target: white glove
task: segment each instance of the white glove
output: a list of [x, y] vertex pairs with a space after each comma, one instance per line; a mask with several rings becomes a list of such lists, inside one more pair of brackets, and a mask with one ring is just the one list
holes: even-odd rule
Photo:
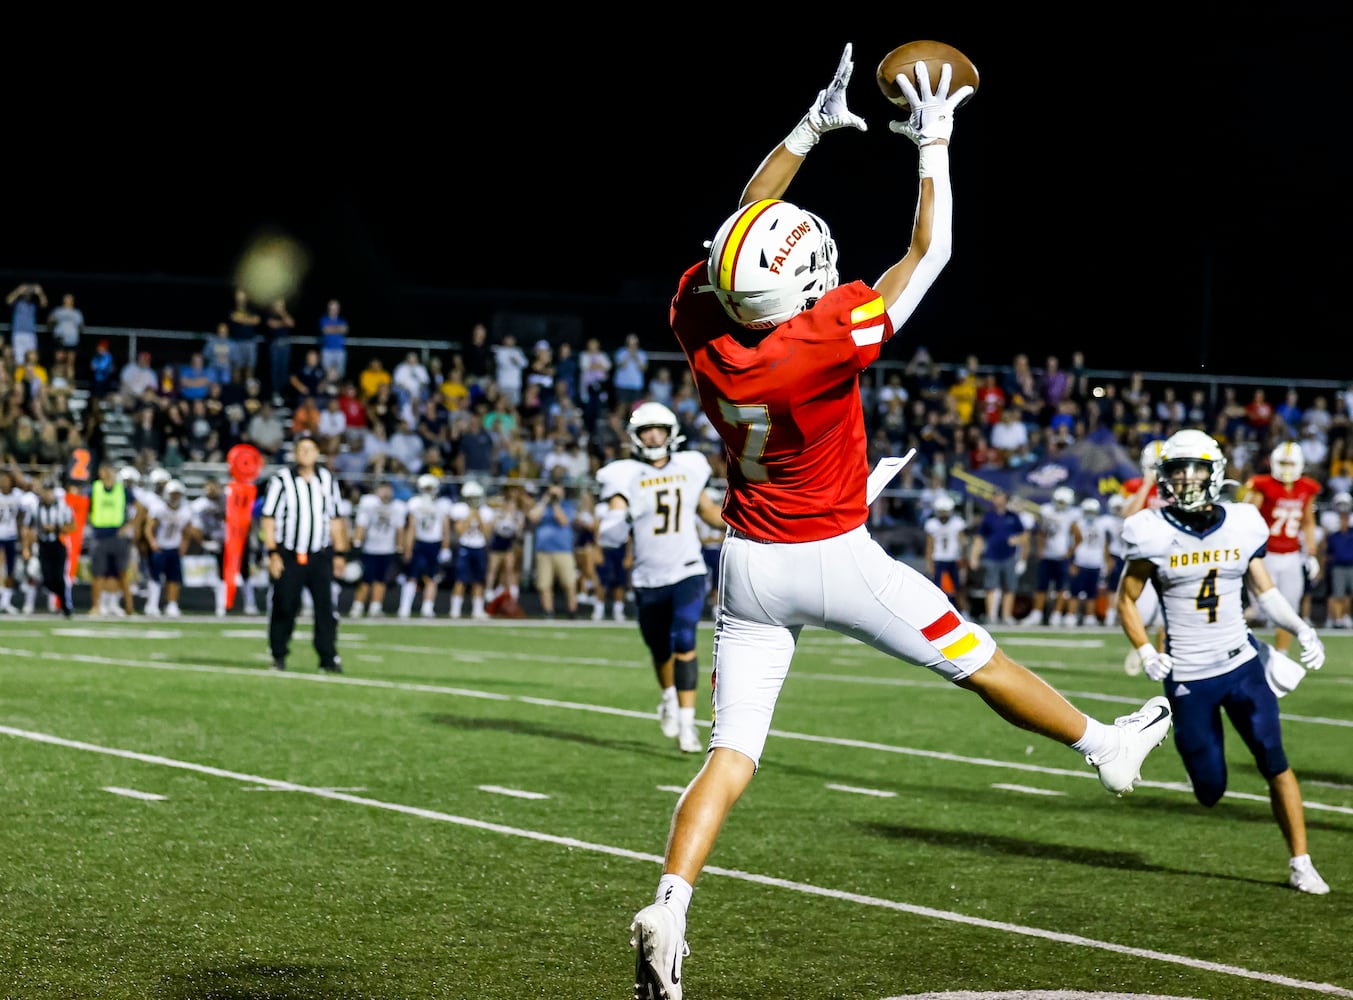
[[1321, 571], [1320, 565], [1318, 557], [1313, 555], [1309, 555], [1304, 558], [1304, 566], [1308, 582], [1315, 583], [1319, 578]]
[[1149, 643], [1145, 643], [1137, 649], [1144, 672], [1154, 681], [1164, 681], [1172, 671], [1173, 664], [1172, 659], [1168, 654], [1158, 651]]
[[906, 136], [919, 146], [930, 145], [938, 140], [950, 140], [956, 108], [973, 93], [973, 86], [965, 85], [953, 94], [949, 94], [953, 66], [948, 63], [943, 64], [937, 89], [932, 91], [926, 62], [918, 62], [916, 66], [917, 86], [904, 74], [899, 74], [894, 81], [905, 95], [911, 114], [907, 122], [892, 121], [889, 130]]
[[852, 44], [847, 42], [831, 84], [820, 92], [808, 112], [784, 141], [786, 148], [796, 155], [805, 156], [826, 132], [846, 127], [867, 131], [867, 123], [848, 109], [846, 101], [846, 89], [853, 71]]
[[444, 565], [452, 561], [452, 549], [444, 547], [440, 550], [438, 558], [438, 563]]
[[1018, 559], [1015, 564], [1015, 574], [1017, 578], [1021, 577], [1025, 574], [1027, 567], [1027, 562], [1023, 559]]
[[1307, 670], [1319, 670], [1325, 661], [1325, 651], [1322, 643], [1313, 627], [1306, 625], [1296, 633], [1296, 638], [1302, 647], [1300, 659]]

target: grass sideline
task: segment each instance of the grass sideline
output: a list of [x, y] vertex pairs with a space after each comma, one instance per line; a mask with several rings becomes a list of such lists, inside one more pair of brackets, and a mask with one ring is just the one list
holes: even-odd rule
[[[598, 998], [630, 996], [629, 917], [653, 895], [673, 803], [701, 761], [660, 736], [653, 717], [657, 689], [634, 623], [344, 621], [339, 638], [346, 674], [319, 675], [303, 622], [284, 674], [269, 671], [263, 621], [243, 619], [60, 621], [39, 617], [0, 619], [0, 736], [5, 886], [0, 922], [0, 997], [213, 1000], [317, 998]], [[1353, 926], [1353, 637], [1326, 631], [1328, 664], [1282, 702], [1287, 748], [1303, 786], [1313, 857], [1334, 892], [1318, 899], [1285, 888], [1285, 850], [1247, 751], [1228, 728], [1231, 791], [1212, 811], [1194, 803], [1171, 741], [1148, 759], [1143, 787], [1123, 800], [1103, 794], [1092, 770], [1072, 751], [1004, 725], [972, 695], [829, 632], [805, 630], [760, 771], [725, 828], [694, 898], [684, 979], [688, 997], [881, 998], [948, 990], [1098, 990], [1224, 1000], [1353, 995], [1346, 931]], [[1120, 669], [1127, 642], [1114, 629], [996, 631], [1006, 649], [1099, 719], [1137, 708], [1158, 686]], [[702, 678], [708, 678], [711, 634], [702, 626]]]

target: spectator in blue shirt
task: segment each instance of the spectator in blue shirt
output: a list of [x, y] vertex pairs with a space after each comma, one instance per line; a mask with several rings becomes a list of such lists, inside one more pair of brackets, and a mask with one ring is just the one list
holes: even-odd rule
[[206, 367], [204, 356], [199, 352], [193, 352], [189, 363], [181, 366], [178, 379], [178, 393], [180, 398], [189, 401], [207, 398], [213, 379], [211, 373]]
[[982, 572], [986, 594], [986, 623], [993, 625], [997, 622], [996, 612], [999, 606], [1001, 624], [1015, 625], [1014, 601], [1019, 579], [1026, 569], [1030, 540], [1028, 529], [1020, 515], [1008, 508], [1008, 494], [999, 488], [992, 497], [992, 508], [983, 515], [973, 536], [969, 567], [972, 573]]
[[320, 362], [332, 381], [339, 382], [345, 377], [347, 360], [346, 338], [349, 331], [348, 322], [342, 317], [339, 299], [331, 299], [327, 304], [326, 311], [319, 321], [320, 335]]
[[95, 398], [103, 398], [115, 392], [118, 387], [118, 374], [115, 361], [107, 339], [101, 339], [97, 344], [95, 352], [91, 359], [91, 395]]
[[548, 484], [538, 502], [527, 511], [527, 521], [534, 531], [535, 581], [544, 616], [553, 619], [555, 611], [555, 586], [563, 590], [568, 618], [575, 618], [577, 610], [577, 565], [574, 553], [575, 522], [577, 518], [577, 501], [568, 497], [564, 482], [565, 470], [561, 467], [553, 470]]

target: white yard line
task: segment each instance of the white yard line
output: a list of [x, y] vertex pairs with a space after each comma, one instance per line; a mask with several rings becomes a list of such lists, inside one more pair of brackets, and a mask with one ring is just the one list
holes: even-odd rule
[[[1255, 970], [1039, 928], [844, 891], [781, 878], [709, 865], [703, 873], [925, 918], [1139, 958], [1338, 997], [1353, 998], [1353, 990], [1333, 984], [1307, 981]], [[93, 744], [1, 725], [0, 734], [60, 747], [94, 753], [333, 800], [433, 821], [651, 864], [661, 864], [663, 859], [658, 855], [465, 817], [350, 794], [331, 789], [317, 788], [156, 755]]]
[[[654, 713], [608, 706], [437, 685], [390, 681], [346, 675], [271, 671], [250, 667], [229, 667], [156, 661], [129, 660], [93, 655], [33, 651], [0, 647], [0, 654], [65, 662], [77, 662], [143, 669], [180, 671], [257, 677], [264, 683], [302, 682], [429, 693], [476, 699], [518, 703], [652, 721]], [[854, 739], [824, 736], [772, 729], [769, 735], [781, 739], [867, 750], [948, 762], [1097, 781], [1097, 774], [1085, 768], [1059, 768], [1016, 761], [970, 756]], [[1184, 783], [1141, 780], [1135, 786], [1181, 792], [1191, 796], [1191, 788]], [[1353, 815], [1353, 808], [1306, 800], [1305, 809]], [[1224, 798], [1269, 803], [1269, 796], [1227, 790]], [[707, 720], [696, 720], [696, 726], [709, 727]]]

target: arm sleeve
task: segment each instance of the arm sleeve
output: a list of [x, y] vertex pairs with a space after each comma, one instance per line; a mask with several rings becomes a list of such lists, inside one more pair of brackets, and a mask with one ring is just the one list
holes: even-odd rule
[[597, 535], [598, 541], [603, 547], [614, 548], [624, 544], [630, 533], [629, 513], [627, 508], [619, 508], [609, 507], [603, 513], [599, 521]]
[[[933, 187], [931, 238], [926, 251], [918, 262], [903, 292], [887, 310], [894, 332], [900, 329], [913, 313], [948, 261], [952, 252], [952, 193], [949, 170], [948, 145], [932, 144], [919, 148], [919, 172], [922, 184], [927, 177], [931, 179]], [[919, 199], [916, 211], [920, 211]]]
[[1295, 634], [1308, 627], [1288, 601], [1275, 586], [1257, 596], [1257, 601], [1269, 620], [1278, 626]]

